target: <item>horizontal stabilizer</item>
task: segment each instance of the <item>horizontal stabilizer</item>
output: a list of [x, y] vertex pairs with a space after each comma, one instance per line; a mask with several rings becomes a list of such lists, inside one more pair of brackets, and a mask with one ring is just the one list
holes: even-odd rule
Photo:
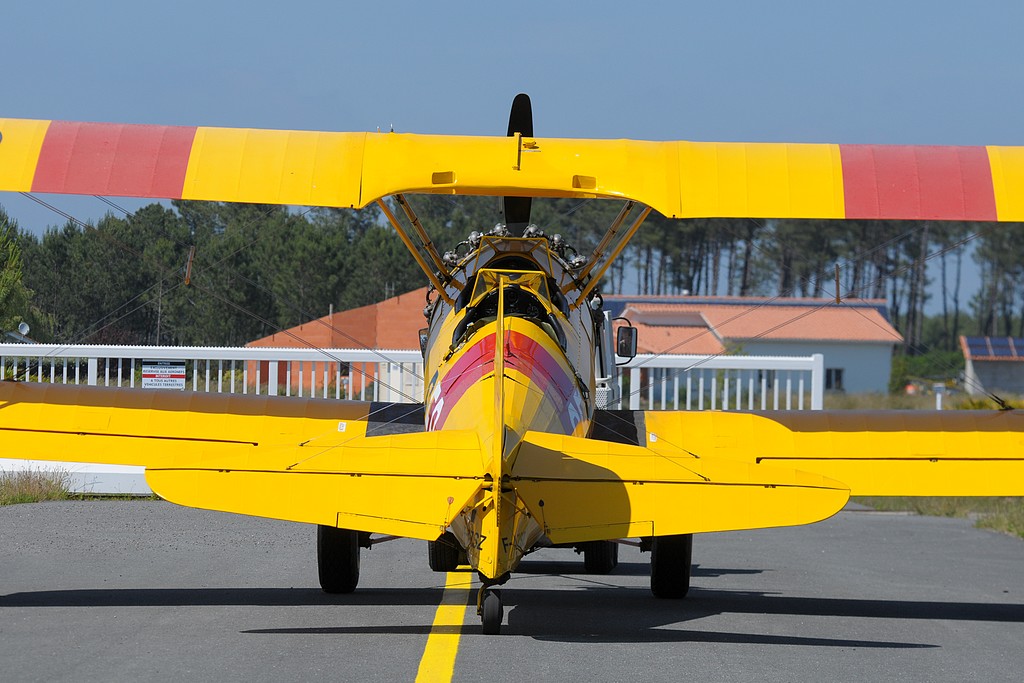
[[434, 541], [479, 488], [483, 480], [479, 437], [473, 432], [450, 431], [401, 434], [373, 437], [357, 437], [335, 445], [312, 448], [278, 447], [261, 448], [242, 457], [177, 459], [172, 467], [147, 468], [147, 481], [157, 494], [180, 505], [286, 520], [327, 525]]
[[824, 519], [841, 509], [849, 497], [845, 485], [818, 475], [789, 469], [687, 455], [666, 456], [638, 446], [529, 431], [522, 441], [512, 471], [512, 484], [555, 544], [624, 537], [665, 535], [807, 524]]
[[483, 471], [479, 438], [474, 432], [406, 433], [410, 425], [390, 425], [379, 420], [383, 416], [398, 422], [406, 417], [392, 405], [355, 402], [0, 382], [0, 443], [3, 455], [27, 459], [145, 466], [147, 482], [156, 493], [172, 502], [194, 507], [435, 540], [481, 484]]

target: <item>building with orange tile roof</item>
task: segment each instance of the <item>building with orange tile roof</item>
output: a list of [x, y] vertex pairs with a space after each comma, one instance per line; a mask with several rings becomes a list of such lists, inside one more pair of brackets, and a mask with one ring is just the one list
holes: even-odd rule
[[[419, 350], [419, 330], [426, 326], [423, 310], [427, 288], [423, 287], [378, 303], [334, 313], [250, 342], [245, 346], [286, 348], [295, 347], [390, 350]], [[323, 388], [322, 372], [310, 376], [311, 368], [303, 368], [304, 385], [319, 390]], [[292, 387], [297, 390], [300, 374], [299, 362], [291, 362], [290, 374]], [[280, 363], [278, 369], [280, 384], [286, 383], [289, 370], [287, 363]], [[363, 388], [363, 375], [352, 373], [353, 391], [358, 392]], [[265, 361], [261, 366], [261, 376], [265, 378], [268, 369]], [[249, 377], [255, 377], [255, 368], [251, 368]], [[328, 376], [328, 382], [334, 381]]]
[[[604, 295], [605, 306], [615, 316], [625, 317], [638, 329], [639, 353], [709, 355], [727, 353], [753, 355], [807, 356], [817, 352], [825, 355], [826, 388], [851, 392], [883, 392], [887, 390], [893, 349], [903, 339], [888, 320], [885, 300], [850, 301], [838, 305], [827, 299], [778, 298]], [[421, 288], [378, 303], [329, 315], [249, 343], [248, 346], [275, 347], [357, 348], [383, 350], [419, 350], [419, 332], [426, 324], [422, 314], [427, 288]], [[293, 362], [291, 372], [293, 386], [298, 380], [298, 366]], [[279, 371], [284, 384], [287, 363], [280, 363]], [[360, 390], [363, 380], [354, 376], [355, 392]], [[313, 379], [315, 387], [323, 387], [320, 376]]]
[[826, 388], [854, 393], [887, 391], [893, 350], [903, 339], [888, 320], [885, 300], [848, 301], [837, 304], [830, 299], [782, 298], [606, 295], [605, 306], [615, 315], [624, 317], [638, 328], [638, 349], [641, 353], [670, 354], [732, 354], [802, 356], [820, 352], [825, 356]]

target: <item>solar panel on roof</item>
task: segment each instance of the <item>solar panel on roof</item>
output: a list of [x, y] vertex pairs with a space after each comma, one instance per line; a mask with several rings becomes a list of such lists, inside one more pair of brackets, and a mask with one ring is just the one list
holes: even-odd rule
[[977, 336], [973, 337], [965, 336], [964, 340], [968, 355], [974, 358], [1024, 359], [1024, 337], [989, 337]]
[[978, 357], [989, 356], [990, 352], [985, 337], [968, 337], [964, 340], [966, 341], [969, 353], [973, 357]]
[[1002, 358], [1006, 358], [1013, 357], [1014, 355], [1009, 338], [1003, 337], [993, 337], [988, 339], [992, 350], [991, 355]]

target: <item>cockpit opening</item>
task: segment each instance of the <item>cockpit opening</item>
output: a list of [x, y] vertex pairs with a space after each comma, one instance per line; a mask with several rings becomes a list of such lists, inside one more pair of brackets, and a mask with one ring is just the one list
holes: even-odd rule
[[[503, 314], [507, 317], [520, 317], [534, 322], [564, 350], [566, 346], [565, 334], [546, 301], [550, 302], [547, 279], [544, 274], [536, 271], [502, 271], [503, 282], [511, 282], [504, 285], [504, 301]], [[476, 330], [496, 320], [499, 297], [499, 291], [493, 284], [493, 276], [499, 272], [489, 269], [479, 273], [470, 300], [476, 302], [466, 308], [465, 314], [453, 333], [452, 347], [457, 347]]]

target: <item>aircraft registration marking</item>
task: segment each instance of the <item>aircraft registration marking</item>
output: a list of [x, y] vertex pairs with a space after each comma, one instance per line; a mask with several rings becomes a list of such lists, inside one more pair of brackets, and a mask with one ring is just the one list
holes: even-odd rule
[[471, 589], [472, 573], [447, 572], [445, 588], [432, 625], [420, 663], [416, 679], [417, 683], [425, 682], [448, 681], [452, 679], [459, 641], [473, 593]]

